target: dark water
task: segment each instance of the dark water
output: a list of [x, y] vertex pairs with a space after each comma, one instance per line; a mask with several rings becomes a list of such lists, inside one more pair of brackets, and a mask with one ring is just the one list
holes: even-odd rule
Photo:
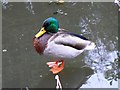
[[2, 14], [2, 47], [3, 51], [2, 66], [3, 70], [2, 71], [2, 88], [23, 88], [27, 87], [32, 88], [55, 88], [56, 82], [53, 73], [49, 72], [49, 68], [47, 67], [46, 62], [50, 59], [44, 57], [37, 54], [32, 45], [32, 40], [34, 36], [37, 32], [39, 28], [41, 28], [42, 23], [46, 18], [51, 17], [56, 17], [59, 21], [60, 27], [64, 28], [68, 30], [85, 36], [91, 40], [95, 42], [97, 47], [91, 51], [86, 51], [73, 60], [66, 60], [64, 70], [59, 74], [62, 85], [65, 88], [91, 88], [98, 87], [103, 88], [107, 87], [112, 88], [117, 88], [118, 86], [117, 82], [118, 78], [118, 72], [117, 67], [118, 57], [117, 52], [118, 54], [117, 46], [118, 48], [118, 11], [117, 6], [113, 3], [79, 3], [81, 2], [75, 3], [65, 3], [61, 4], [51, 3], [45, 2], [47, 3], [31, 3], [3, 3]]

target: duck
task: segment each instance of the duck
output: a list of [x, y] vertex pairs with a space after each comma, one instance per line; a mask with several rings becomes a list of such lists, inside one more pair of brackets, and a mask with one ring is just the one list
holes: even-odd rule
[[59, 23], [57, 19], [53, 17], [50, 17], [43, 21], [42, 27], [39, 30], [35, 35], [33, 39], [33, 45], [36, 51], [41, 55], [43, 55], [47, 57], [50, 57], [55, 58], [50, 61], [46, 63], [50, 69], [50, 70], [53, 74], [57, 74], [63, 70], [64, 68], [65, 63], [65, 59], [72, 59], [80, 55], [83, 51], [87, 50], [91, 50], [95, 48], [95, 43], [89, 40], [85, 37], [79, 34], [74, 33], [59, 27]]

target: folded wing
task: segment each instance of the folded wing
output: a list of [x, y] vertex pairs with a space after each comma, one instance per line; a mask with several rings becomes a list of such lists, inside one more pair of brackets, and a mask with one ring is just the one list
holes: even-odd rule
[[54, 35], [54, 37], [52, 37], [50, 41], [54, 41], [56, 43], [54, 44], [61, 45], [62, 45], [70, 47], [75, 49], [80, 50], [86, 49], [87, 50], [94, 49], [95, 48], [95, 44], [84, 37], [80, 35], [71, 33], [69, 33], [65, 32], [67, 33], [63, 32], [65, 33], [59, 32], [61, 33], [56, 33], [58, 34]]

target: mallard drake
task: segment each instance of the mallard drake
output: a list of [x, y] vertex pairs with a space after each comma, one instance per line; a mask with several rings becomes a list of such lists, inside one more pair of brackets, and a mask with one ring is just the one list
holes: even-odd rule
[[64, 29], [60, 29], [59, 27], [58, 20], [52, 17], [48, 18], [43, 22], [43, 23], [42, 27], [38, 33], [37, 33], [33, 39], [33, 45], [36, 50], [39, 54], [44, 54], [42, 55], [50, 56], [54, 58], [54, 61], [52, 62], [47, 62], [47, 65], [52, 68], [49, 70], [54, 74], [56, 74], [63, 70], [64, 66], [64, 59], [69, 58], [74, 58], [78, 56], [80, 54], [85, 50], [90, 50], [95, 48], [95, 44], [91, 41], [90, 41], [86, 38], [82, 36], [81, 35], [66, 31]]

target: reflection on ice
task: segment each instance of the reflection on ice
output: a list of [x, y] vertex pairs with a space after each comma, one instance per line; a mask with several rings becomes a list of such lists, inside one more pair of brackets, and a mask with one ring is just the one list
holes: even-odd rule
[[33, 6], [31, 0], [27, 0], [25, 4], [26, 4], [26, 8], [30, 13], [35, 14], [34, 9], [33, 11]]
[[[85, 54], [87, 54], [85, 58], [85, 63], [95, 71], [95, 74], [86, 82], [89, 82], [85, 85], [83, 85], [83, 87], [88, 88], [88, 87], [91, 88], [91, 86], [94, 86], [94, 88], [109, 88], [107, 87], [112, 88], [110, 87], [115, 88], [119, 87], [118, 86], [117, 82], [118, 78], [118, 68], [117, 70], [118, 62], [118, 54], [117, 56], [118, 51], [114, 50], [112, 51], [108, 51], [106, 48], [105, 44], [99, 39], [98, 42], [99, 40], [99, 44], [97, 43], [98, 44], [96, 48], [94, 50], [88, 51], [89, 52]], [[88, 83], [90, 83], [90, 87], [89, 85]], [[103, 84], [100, 84], [101, 83]], [[94, 84], [96, 85], [93, 85]], [[113, 86], [110, 86], [111, 85]]]
[[110, 85], [106, 79], [104, 79], [104, 77], [103, 73], [95, 73], [95, 74], [91, 76], [88, 80], [86, 84], [83, 84], [81, 88], [118, 88], [118, 82], [114, 81], [113, 82], [112, 86]]
[[[32, 0], [25, 0], [26, 8], [30, 13], [35, 14], [35, 13], [33, 9], [33, 5], [31, 1]], [[2, 0], [2, 5], [3, 9], [6, 9], [10, 7], [11, 6], [13, 5], [9, 3], [9, 0]]]
[[2, 0], [2, 5], [3, 9], [6, 9], [10, 7], [11, 6], [13, 5], [9, 5], [9, 1], [7, 0]]
[[87, 56], [85, 58], [85, 63], [87, 63], [87, 65], [88, 65], [92, 68], [98, 71], [104, 72], [104, 71], [108, 69], [108, 65], [109, 67], [110, 68], [109, 64], [110, 66], [112, 62], [115, 62], [113, 61], [119, 57], [117, 55], [118, 51], [109, 51], [107, 50], [105, 45], [101, 42], [100, 46], [97, 46], [94, 50], [88, 51]]
[[[94, 12], [93, 14], [92, 12], [92, 16], [88, 17], [81, 18], [80, 21], [79, 26], [81, 27], [81, 31], [84, 35], [86, 34], [92, 36], [92, 39], [97, 38], [96, 43], [96, 48], [93, 50], [86, 52], [86, 54], [84, 60], [87, 65], [94, 70], [95, 74], [93, 75], [92, 76], [87, 82], [87, 84], [85, 84], [80, 88], [109, 88], [107, 87], [112, 88], [110, 87], [115, 88], [119, 87], [118, 86], [118, 72], [119, 74], [118, 70], [117, 65], [118, 67], [118, 51], [116, 50], [117, 46], [117, 41], [106, 41], [107, 39], [105, 38], [107, 37], [103, 37], [104, 42], [108, 42], [107, 43], [103, 43], [100, 36], [100, 39], [97, 34], [97, 36], [95, 36], [91, 33], [93, 33], [90, 27], [90, 24], [94, 24], [92, 25], [98, 24], [100, 23], [102, 16], [99, 12], [95, 11]], [[118, 40], [118, 38], [116, 35], [116, 40]], [[98, 31], [95, 33], [99, 33]], [[106, 36], [106, 34], [104, 35]], [[108, 49], [109, 47], [109, 51]], [[111, 85], [113, 86], [110, 86]]]
[[115, 3], [118, 5], [119, 9], [120, 12], [120, 0], [114, 0], [114, 4]]

